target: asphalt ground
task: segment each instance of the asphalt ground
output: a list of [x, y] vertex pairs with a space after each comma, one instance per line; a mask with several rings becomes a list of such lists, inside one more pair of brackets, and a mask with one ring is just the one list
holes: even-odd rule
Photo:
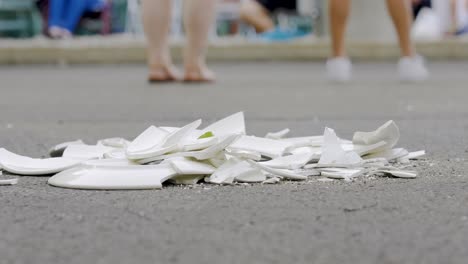
[[131, 139], [150, 125], [181, 125], [202, 117], [206, 124], [237, 111], [245, 111], [248, 134], [262, 135], [288, 127], [292, 136], [320, 135], [325, 126], [333, 127], [341, 137], [350, 138], [355, 130], [372, 130], [392, 118], [400, 127], [402, 136], [399, 146], [414, 150], [425, 149], [428, 153], [424, 160], [414, 163], [421, 176], [413, 180], [388, 178], [360, 179], [353, 182], [317, 182], [314, 178], [306, 182], [287, 182], [276, 185], [242, 185], [230, 186], [198, 185], [194, 187], [168, 186], [162, 190], [132, 191], [87, 191], [56, 188], [47, 185], [47, 177], [22, 177], [16, 186], [0, 186], [0, 263], [288, 263], [466, 263], [468, 239], [468, 61], [439, 61], [430, 64], [432, 75], [428, 82], [417, 84], [402, 84], [397, 81], [394, 63], [356, 62], [354, 81], [347, 85], [329, 84], [324, 77], [324, 65], [317, 63], [270, 62], [215, 64], [219, 79], [215, 84], [189, 85], [178, 84], [150, 85], [145, 82], [146, 69], [141, 65], [89, 66], [0, 66], [0, 146], [17, 153], [34, 157], [44, 156], [51, 145], [80, 138], [91, 144], [101, 138], [120, 136]]

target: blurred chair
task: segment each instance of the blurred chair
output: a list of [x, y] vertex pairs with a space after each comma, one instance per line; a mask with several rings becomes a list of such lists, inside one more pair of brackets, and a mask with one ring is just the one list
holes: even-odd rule
[[0, 36], [17, 37], [25, 38], [27, 37], [31, 37], [39, 33], [41, 28], [41, 21], [38, 10], [35, 5], [33, 0], [0, 0]]

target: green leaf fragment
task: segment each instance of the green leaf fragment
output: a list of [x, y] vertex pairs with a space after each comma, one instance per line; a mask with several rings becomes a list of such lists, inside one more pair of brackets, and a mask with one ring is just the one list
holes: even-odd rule
[[199, 139], [207, 138], [212, 137], [214, 137], [214, 134], [210, 131], [209, 131], [205, 133], [198, 138]]

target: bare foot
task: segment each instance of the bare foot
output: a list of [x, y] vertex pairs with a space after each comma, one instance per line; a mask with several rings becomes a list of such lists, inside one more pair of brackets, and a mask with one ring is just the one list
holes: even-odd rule
[[177, 81], [181, 79], [181, 75], [176, 67], [172, 65], [150, 65], [149, 68], [149, 73], [148, 82], [152, 83]]
[[205, 66], [186, 66], [185, 71], [184, 82], [214, 82], [216, 79], [215, 73], [213, 72]]

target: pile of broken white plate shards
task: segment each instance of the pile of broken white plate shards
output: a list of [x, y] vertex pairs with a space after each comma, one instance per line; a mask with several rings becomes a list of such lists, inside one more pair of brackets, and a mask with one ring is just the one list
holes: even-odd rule
[[[260, 137], [246, 135], [244, 115], [240, 112], [223, 119], [203, 129], [198, 129], [201, 124], [201, 119], [180, 128], [151, 126], [138, 136], [131, 142], [121, 138], [112, 138], [101, 140], [95, 145], [87, 145], [80, 140], [60, 144], [51, 149], [49, 159], [35, 159], [15, 154], [0, 148], [0, 165], [2, 170], [21, 175], [54, 175], [47, 182], [53, 186], [82, 189], [145, 189], [162, 188], [162, 184], [167, 181], [176, 184], [196, 184], [201, 181], [216, 184], [251, 183], [275, 183], [285, 180], [303, 181], [320, 175], [319, 179], [341, 179], [349, 181], [356, 177], [375, 176], [385, 176], [405, 178], [413, 178], [417, 176], [416, 172], [403, 169], [414, 159], [424, 155], [425, 151], [409, 152], [402, 148], [394, 148], [400, 136], [399, 129], [392, 120], [372, 132], [356, 132], [352, 141], [340, 139], [331, 128], [325, 128], [324, 136], [297, 137], [287, 138], [288, 129]], [[13, 184], [17, 182], [13, 181], [6, 180], [3, 184]]]

